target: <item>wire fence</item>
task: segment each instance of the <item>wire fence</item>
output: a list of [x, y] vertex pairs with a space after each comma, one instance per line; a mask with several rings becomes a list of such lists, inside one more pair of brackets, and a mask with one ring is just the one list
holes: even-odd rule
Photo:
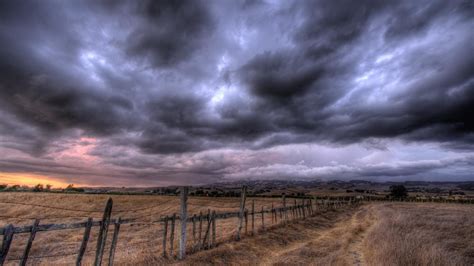
[[[157, 252], [164, 257], [184, 259], [186, 254], [216, 247], [220, 243], [231, 240], [239, 240], [242, 236], [253, 235], [272, 227], [282, 225], [312, 216], [318, 213], [346, 207], [356, 206], [362, 202], [379, 201], [428, 202], [457, 203], [474, 203], [472, 199], [466, 200], [457, 200], [413, 198], [386, 198], [369, 196], [363, 197], [318, 197], [291, 199], [282, 196], [281, 200], [266, 202], [267, 206], [255, 206], [255, 199], [248, 203], [246, 196], [246, 188], [242, 190], [240, 203], [226, 202], [227, 205], [210, 203], [208, 199], [204, 204], [187, 201], [187, 189], [183, 188], [179, 208], [180, 212], [166, 215], [155, 214], [152, 210], [164, 207], [160, 204], [139, 208], [133, 208], [113, 210], [113, 200], [109, 199], [104, 210], [72, 208], [31, 203], [4, 201], [0, 204], [25, 206], [63, 211], [85, 213], [90, 215], [66, 215], [17, 217], [0, 214], [0, 219], [19, 221], [24, 220], [33, 220], [33, 225], [17, 226], [10, 224], [0, 229], [3, 240], [0, 252], [0, 265], [18, 260], [22, 266], [29, 260], [75, 260], [76, 265], [81, 265], [85, 259], [94, 260], [95, 266], [107, 260], [109, 265], [113, 264], [115, 253], [125, 253], [132, 248], [147, 249]], [[81, 239], [70, 243], [47, 243], [32, 247], [37, 232], [57, 231], [61, 232], [65, 230], [75, 230], [76, 236], [81, 234], [78, 230], [83, 230]], [[79, 219], [88, 220], [74, 223], [50, 224], [40, 223], [40, 221], [56, 219]], [[188, 205], [204, 209], [197, 213], [187, 213]], [[223, 209], [233, 209], [227, 212], [217, 211]], [[119, 241], [119, 234], [127, 238]], [[133, 236], [139, 237], [140, 241], [134, 241]], [[24, 244], [12, 245], [13, 241]], [[112, 218], [113, 213], [117, 218]]]

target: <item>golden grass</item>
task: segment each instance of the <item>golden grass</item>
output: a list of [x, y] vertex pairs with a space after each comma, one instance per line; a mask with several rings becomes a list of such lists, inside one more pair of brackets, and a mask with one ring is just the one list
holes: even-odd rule
[[[113, 210], [129, 210], [153, 207], [152, 209], [116, 213], [112, 212], [114, 217], [131, 218], [140, 217], [140, 221], [146, 223], [137, 225], [122, 225], [115, 257], [116, 264], [133, 264], [146, 258], [151, 258], [153, 264], [165, 262], [161, 257], [162, 251], [163, 223], [147, 223], [158, 219], [164, 215], [179, 213], [179, 197], [168, 196], [128, 195], [97, 195], [73, 194], [34, 193], [0, 193], [0, 227], [10, 223], [16, 226], [25, 225], [30, 225], [35, 217], [43, 218], [39, 223], [60, 223], [83, 222], [90, 216], [97, 220], [101, 219], [103, 209], [108, 197], [112, 197], [114, 204]], [[38, 232], [30, 253], [31, 257], [55, 254], [74, 254], [66, 257], [54, 257], [41, 260], [32, 258], [31, 262], [38, 264], [70, 264], [74, 262], [83, 236], [83, 229]], [[207, 213], [208, 209], [222, 212], [237, 211], [240, 203], [238, 198], [221, 198], [189, 197], [188, 214]], [[225, 241], [235, 234], [237, 219], [217, 220], [217, 241]], [[9, 258], [20, 258], [29, 234], [17, 234], [14, 239], [9, 254]], [[260, 210], [262, 206], [269, 208], [273, 204], [278, 207], [282, 201], [277, 198], [248, 198], [248, 204], [254, 199], [256, 210]], [[85, 258], [85, 265], [92, 263], [97, 237], [97, 227], [93, 227]], [[94, 210], [99, 212], [88, 213], [45, 208], [26, 205], [1, 204], [1, 202], [12, 202], [45, 205], [76, 210]], [[175, 229], [175, 253], [177, 248], [179, 221]], [[192, 227], [188, 222], [189, 241], [189, 245], [193, 244], [190, 232]], [[113, 229], [110, 227], [108, 240], [110, 244]], [[266, 216], [266, 223], [271, 222], [270, 215]], [[15, 265], [19, 262], [11, 260], [9, 264]], [[256, 221], [261, 221], [259, 216]]]
[[[371, 203], [355, 209], [345, 208], [337, 211], [321, 212], [313, 217], [291, 223], [285, 226], [276, 225], [252, 237], [248, 235], [238, 242], [228, 240], [235, 234], [237, 219], [217, 220], [217, 231], [219, 246], [213, 249], [192, 254], [184, 261], [162, 258], [162, 224], [122, 225], [115, 260], [115, 265], [157, 265], [168, 264], [199, 265], [474, 265], [474, 206], [468, 205], [417, 203]], [[58, 194], [38, 193], [0, 193], [0, 202], [15, 202], [39, 204], [79, 210], [102, 210], [109, 195]], [[114, 210], [140, 209], [154, 207], [143, 211], [119, 213], [122, 218], [141, 217], [142, 221], [152, 221], [166, 215], [179, 212], [179, 198], [168, 196], [133, 196], [113, 195]], [[81, 217], [43, 219], [40, 223], [64, 223], [86, 221], [87, 213], [42, 208], [23, 205], [0, 204], [1, 211], [0, 216], [10, 216], [16, 219], [0, 218], [0, 226], [10, 223], [17, 225], [31, 224], [32, 220], [22, 220], [22, 218], [43, 217], [85, 216]], [[77, 253], [84, 229], [46, 232], [39, 232], [32, 248], [31, 256]], [[202, 212], [207, 212], [208, 208], [221, 212], [234, 211], [238, 210], [239, 198], [214, 198], [190, 197], [188, 209], [191, 214]], [[75, 255], [64, 257], [56, 257], [45, 259], [31, 259], [28, 264], [39, 265], [69, 265], [75, 262]], [[10, 259], [21, 256], [28, 234], [16, 235], [9, 255]], [[87, 250], [84, 265], [92, 265], [98, 229], [94, 227]], [[280, 198], [255, 198], [257, 210], [271, 205], [280, 206]], [[265, 222], [267, 226], [272, 222], [269, 214]], [[9, 261], [6, 265], [16, 265], [19, 261]], [[93, 213], [93, 217], [99, 219], [102, 213]], [[256, 226], [260, 227], [260, 217], [256, 218]], [[109, 245], [113, 230], [109, 230]], [[192, 244], [192, 237], [189, 233], [189, 243]], [[177, 246], [178, 236], [176, 235], [175, 251]], [[179, 227], [179, 222], [176, 226], [176, 234]]]
[[474, 265], [474, 206], [466, 205], [400, 203], [396, 204], [384, 203], [365, 204], [356, 210], [346, 210], [324, 213], [312, 218], [297, 222], [286, 227], [280, 227], [254, 238], [247, 238], [240, 242], [226, 243], [216, 249], [195, 254], [179, 264], [192, 265], [242, 265], [397, 265]]
[[352, 230], [354, 226], [352, 219], [357, 210], [346, 208], [335, 211], [323, 212], [313, 217], [297, 221], [286, 226], [274, 228], [263, 234], [250, 238], [246, 238], [239, 242], [226, 243], [215, 249], [194, 254], [185, 261], [177, 264], [190, 265], [302, 265], [352, 265], [352, 258], [346, 256], [350, 241], [356, 230]]
[[377, 220], [373, 227], [368, 231], [363, 245], [365, 258], [368, 265], [474, 265], [474, 206], [470, 205], [435, 204], [406, 204], [388, 204], [376, 205], [372, 208]]

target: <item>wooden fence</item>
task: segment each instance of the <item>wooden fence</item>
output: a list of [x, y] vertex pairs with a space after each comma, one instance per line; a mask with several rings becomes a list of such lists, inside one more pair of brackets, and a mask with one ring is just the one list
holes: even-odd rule
[[[165, 216], [153, 221], [147, 221], [142, 224], [158, 224], [162, 226], [161, 235], [162, 257], [184, 259], [187, 254], [213, 248], [220, 242], [217, 238], [217, 225], [219, 220], [237, 219], [235, 226], [235, 235], [230, 236], [237, 241], [241, 239], [243, 235], [252, 235], [269, 227], [288, 223], [300, 219], [315, 215], [319, 211], [326, 211], [346, 206], [355, 206], [364, 201], [392, 201], [396, 200], [379, 197], [313, 197], [293, 199], [293, 203], [283, 194], [280, 206], [275, 207], [273, 203], [271, 207], [256, 210], [254, 199], [247, 205], [246, 186], [242, 189], [239, 209], [231, 212], [217, 212], [208, 208], [207, 213], [203, 213], [188, 215], [188, 187], [182, 187], [180, 197], [180, 212]], [[139, 217], [128, 219], [116, 218], [111, 220], [113, 201], [109, 198], [102, 214], [102, 219], [95, 221], [90, 217], [85, 222], [57, 224], [40, 224], [40, 219], [35, 219], [31, 226], [15, 226], [10, 224], [0, 229], [0, 233], [3, 237], [2, 245], [0, 251], [0, 265], [4, 265], [5, 262], [18, 260], [20, 265], [26, 265], [32, 245], [38, 232], [72, 229], [84, 229], [82, 240], [78, 252], [69, 255], [76, 255], [76, 265], [81, 265], [85, 254], [87, 247], [90, 241], [92, 227], [97, 227], [99, 231], [94, 252], [94, 265], [101, 265], [106, 255], [108, 265], [113, 265], [115, 253], [119, 237], [121, 225], [128, 224], [140, 224]], [[16, 259], [8, 257], [10, 247], [16, 234], [29, 234], [22, 256]], [[399, 199], [399, 201], [418, 202], [474, 203], [472, 200], [456, 201], [430, 200], [411, 198]], [[107, 242], [109, 229], [113, 231], [111, 240]], [[49, 256], [38, 256], [34, 258], [48, 258]], [[176, 239], [179, 243], [175, 251]], [[175, 235], [177, 228], [180, 235]], [[127, 210], [119, 210], [118, 214]]]

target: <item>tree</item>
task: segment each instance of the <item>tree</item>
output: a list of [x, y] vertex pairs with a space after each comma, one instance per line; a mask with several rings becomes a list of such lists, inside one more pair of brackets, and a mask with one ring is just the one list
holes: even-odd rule
[[16, 191], [21, 187], [18, 185], [13, 185], [11, 186], [6, 190], [11, 191]]
[[407, 189], [402, 185], [394, 185], [390, 186], [390, 196], [396, 198], [404, 198], [408, 196]]
[[7, 188], [7, 184], [0, 184], [0, 191], [5, 190]]
[[69, 192], [84, 192], [84, 189], [82, 188], [78, 188], [74, 187], [74, 184], [69, 184], [65, 189], [64, 191]]
[[45, 189], [44, 188], [43, 184], [37, 184], [33, 189], [34, 192], [41, 192]]
[[47, 184], [46, 186], [46, 190], [49, 191], [51, 190], [52, 186], [51, 184]]

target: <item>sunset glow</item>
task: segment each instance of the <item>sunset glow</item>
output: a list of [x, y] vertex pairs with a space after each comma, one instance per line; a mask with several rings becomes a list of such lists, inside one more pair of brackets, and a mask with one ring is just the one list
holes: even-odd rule
[[46, 176], [32, 174], [18, 173], [0, 173], [0, 184], [27, 186], [34, 186], [38, 184], [48, 185], [46, 184], [52, 185], [53, 188], [64, 188], [69, 184], [64, 182], [59, 178], [54, 178]]

